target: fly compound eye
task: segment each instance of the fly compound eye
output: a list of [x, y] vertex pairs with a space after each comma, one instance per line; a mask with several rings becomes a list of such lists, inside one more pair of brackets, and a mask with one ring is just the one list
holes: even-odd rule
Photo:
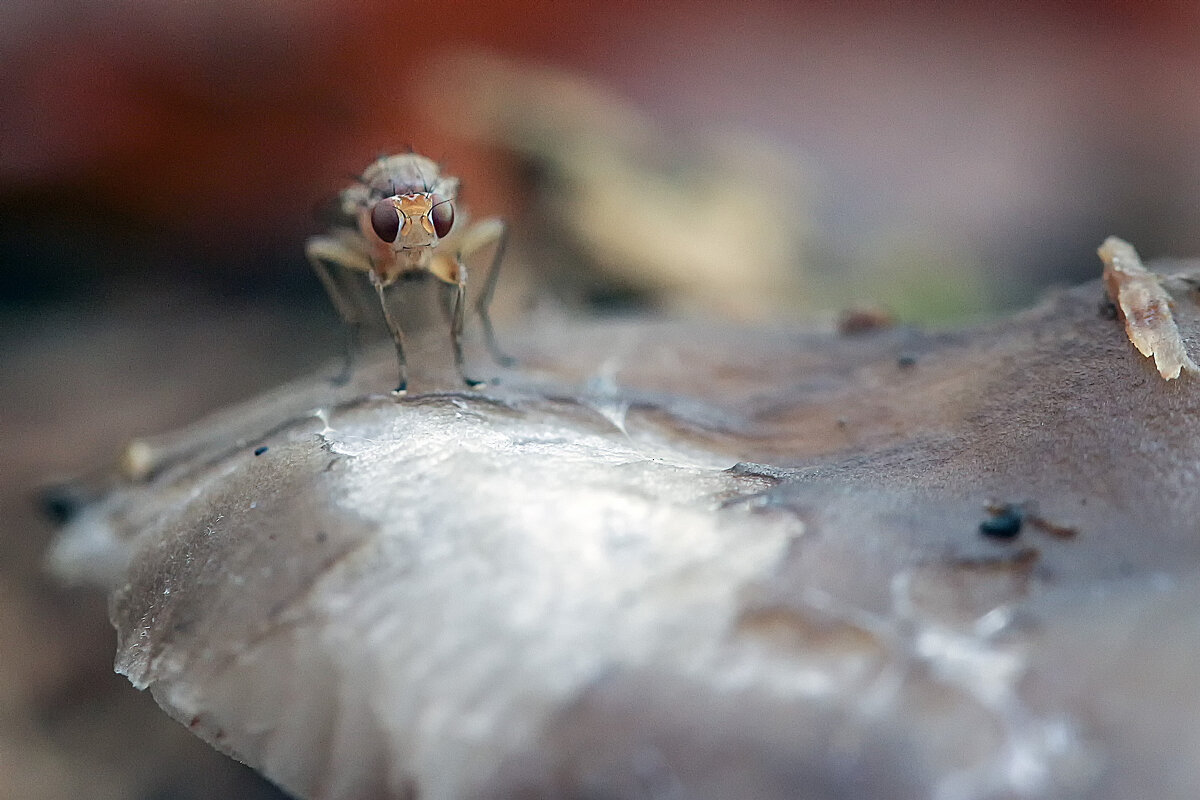
[[396, 208], [390, 199], [385, 199], [375, 204], [370, 213], [372, 227], [376, 235], [382, 240], [390, 243], [395, 241], [399, 232], [400, 222], [398, 213]]
[[448, 235], [453, 225], [454, 219], [453, 202], [438, 195], [433, 195], [430, 214], [437, 236], [443, 238]]

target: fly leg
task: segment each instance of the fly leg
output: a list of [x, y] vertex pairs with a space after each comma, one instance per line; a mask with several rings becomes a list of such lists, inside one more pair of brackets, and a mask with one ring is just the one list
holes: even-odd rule
[[452, 312], [451, 335], [456, 366], [460, 377], [467, 386], [473, 388], [480, 386], [483, 381], [466, 376], [463, 349], [461, 339], [464, 327], [466, 298], [466, 282], [467, 272], [465, 267], [459, 263], [459, 279], [457, 283], [452, 289]]
[[498, 218], [488, 218], [479, 222], [468, 229], [465, 234], [459, 250], [459, 262], [469, 260], [472, 255], [492, 245], [495, 246], [492, 262], [481, 293], [475, 305], [484, 331], [486, 345], [493, 360], [500, 366], [508, 367], [516, 364], [515, 359], [507, 355], [499, 348], [490, 314], [490, 307], [498, 280], [500, 267], [505, 251], [508, 235], [507, 223]]
[[329, 269], [330, 265], [336, 265], [347, 272], [351, 270], [370, 271], [371, 265], [367, 257], [335, 235], [309, 238], [305, 248], [306, 255], [314, 271], [324, 287], [338, 314], [345, 324], [347, 333], [342, 371], [333, 380], [336, 385], [345, 385], [352, 376], [355, 360], [360, 344], [361, 320], [358, 308], [344, 286]]
[[485, 382], [468, 376], [465, 370], [465, 360], [462, 341], [465, 320], [466, 300], [467, 268], [458, 260], [443, 256], [435, 256], [430, 267], [430, 272], [449, 287], [450, 295], [449, 303], [450, 309], [450, 329], [456, 367], [460, 377], [467, 386], [473, 388], [480, 386]]
[[390, 311], [385, 290], [387, 286], [371, 271], [371, 280], [376, 290], [385, 321], [394, 341], [398, 364], [398, 386], [393, 392], [398, 395], [406, 394], [407, 389], [407, 365], [404, 347], [404, 335], [402, 329]]

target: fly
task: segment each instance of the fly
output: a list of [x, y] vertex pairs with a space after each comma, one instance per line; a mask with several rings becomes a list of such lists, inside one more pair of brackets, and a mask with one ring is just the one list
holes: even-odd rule
[[465, 319], [468, 272], [464, 261], [479, 252], [494, 246], [492, 264], [476, 304], [490, 354], [502, 366], [513, 362], [499, 350], [489, 312], [507, 239], [507, 225], [499, 218], [488, 218], [468, 226], [465, 213], [457, 207], [459, 179], [441, 175], [437, 163], [415, 153], [382, 157], [369, 166], [360, 178], [340, 194], [341, 209], [349, 223], [307, 240], [306, 255], [351, 334], [343, 380], [349, 380], [354, 348], [361, 322], [357, 308], [329, 267], [366, 273], [375, 290], [396, 351], [399, 376], [396, 394], [407, 391], [407, 364], [404, 346], [404, 333], [387, 302], [388, 289], [402, 277], [416, 273], [430, 273], [449, 290], [451, 338], [458, 375], [469, 388], [483, 383], [466, 375], [461, 338]]

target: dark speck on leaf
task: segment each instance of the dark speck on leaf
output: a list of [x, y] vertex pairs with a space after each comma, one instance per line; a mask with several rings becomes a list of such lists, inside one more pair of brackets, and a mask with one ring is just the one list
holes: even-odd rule
[[264, 445], [258, 447], [253, 451], [255, 456], [260, 456], [268, 451], [269, 447]]
[[990, 516], [981, 523], [979, 527], [980, 533], [986, 536], [1005, 539], [1015, 538], [1020, 532], [1023, 521], [1021, 511], [1009, 505], [993, 506], [989, 510]]
[[72, 520], [87, 503], [88, 499], [84, 492], [77, 487], [67, 484], [45, 488], [37, 498], [42, 514], [52, 522], [58, 525], [63, 525]]

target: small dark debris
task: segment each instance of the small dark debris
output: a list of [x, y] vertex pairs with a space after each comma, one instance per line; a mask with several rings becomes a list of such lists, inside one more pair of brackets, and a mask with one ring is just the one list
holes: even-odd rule
[[269, 450], [269, 447], [265, 445], [256, 448], [253, 452], [255, 456], [261, 456]]
[[917, 365], [917, 356], [906, 354], [900, 356], [897, 360], [897, 366], [902, 369], [908, 369]]
[[317, 543], [325, 543], [328, 539], [328, 535], [325, 531], [320, 531], [316, 533], [315, 538]]
[[58, 526], [64, 525], [73, 519], [88, 503], [91, 499], [87, 492], [77, 485], [67, 483], [45, 488], [40, 491], [37, 498], [37, 502], [42, 515]]
[[894, 315], [884, 309], [872, 307], [846, 309], [838, 318], [838, 331], [841, 335], [848, 336], [859, 335], [887, 329], [893, 327], [896, 323]]
[[736, 477], [750, 477], [766, 479], [777, 483], [781, 483], [794, 475], [793, 471], [787, 469], [759, 463], [749, 462], [738, 462], [725, 471], [729, 474]]
[[1109, 298], [1105, 297], [1098, 303], [1098, 312], [1101, 318], [1107, 320], [1114, 320], [1118, 319], [1118, 310], [1115, 304]]
[[1021, 510], [1011, 505], [1005, 504], [1003, 505], [993, 505], [988, 508], [989, 517], [980, 524], [979, 531], [983, 535], [995, 538], [1008, 539], [1015, 538], [1020, 532], [1023, 521], [1023, 515]]

